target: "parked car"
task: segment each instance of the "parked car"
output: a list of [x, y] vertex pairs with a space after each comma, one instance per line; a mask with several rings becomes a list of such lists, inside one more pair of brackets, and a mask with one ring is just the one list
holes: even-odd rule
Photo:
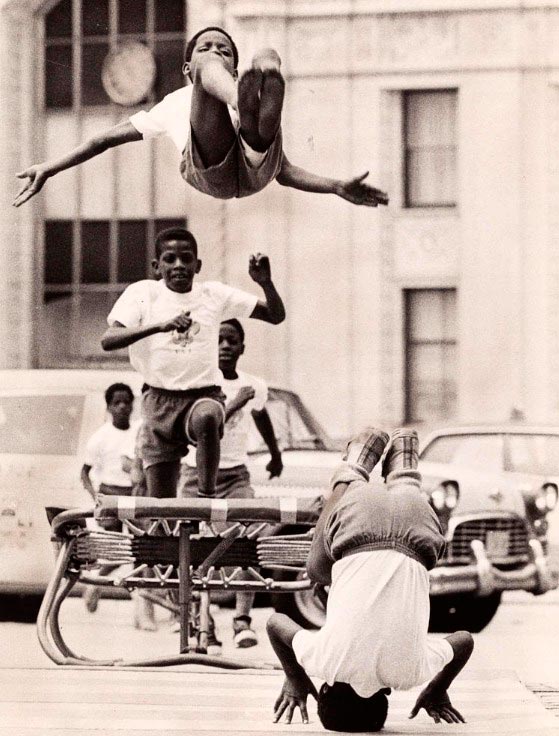
[[[431, 631], [449, 631], [463, 628], [480, 632], [497, 612], [503, 590], [525, 590], [535, 594], [544, 593], [556, 584], [548, 563], [547, 552], [548, 516], [556, 506], [559, 474], [559, 428], [545, 429], [533, 427], [503, 427], [490, 428], [472, 427], [441, 430], [426, 437], [420, 455], [420, 469], [423, 475], [423, 487], [445, 530], [447, 545], [445, 553], [431, 574]], [[339, 447], [329, 440], [295, 395], [290, 392], [271, 390], [268, 407], [283, 450], [285, 468], [281, 478], [267, 481], [264, 471], [266, 460], [265, 449], [255, 436], [251, 474], [258, 494], [269, 495], [271, 488], [276, 493], [295, 495], [317, 494], [326, 489], [331, 471], [339, 461]], [[309, 591], [301, 591], [292, 596], [276, 595], [273, 600], [276, 609], [287, 613], [304, 626], [320, 626], [324, 619], [323, 604]]]
[[86, 441], [107, 417], [103, 391], [112, 383], [125, 380], [137, 392], [141, 383], [138, 374], [127, 371], [81, 370], [2, 370], [0, 374], [0, 617], [34, 620], [53, 569], [54, 559], [45, 507], [50, 506], [82, 507], [91, 505], [91, 499], [81, 485], [80, 476]]

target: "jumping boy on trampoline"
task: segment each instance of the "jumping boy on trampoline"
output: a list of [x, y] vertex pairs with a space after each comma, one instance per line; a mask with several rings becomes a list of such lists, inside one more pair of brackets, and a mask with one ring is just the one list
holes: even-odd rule
[[[325, 729], [341, 731], [379, 731], [385, 722], [391, 689], [406, 690], [427, 682], [410, 714], [413, 719], [422, 708], [437, 722], [459, 723], [465, 720], [449, 699], [448, 689], [473, 652], [473, 638], [465, 630], [437, 640], [427, 639], [429, 615], [429, 571], [435, 564], [445, 545], [438, 518], [420, 491], [421, 477], [417, 470], [417, 433], [402, 428], [394, 433], [382, 467], [386, 484], [369, 483], [369, 473], [382, 455], [389, 438], [384, 432], [368, 429], [348, 443], [344, 464], [336, 471], [331, 482], [332, 491], [318, 520], [307, 563], [308, 576], [319, 584], [331, 584], [324, 627], [318, 631], [305, 631], [284, 614], [273, 614], [267, 624], [268, 635], [285, 671], [285, 683], [273, 709], [276, 722], [285, 714], [288, 723], [298, 707], [304, 722], [308, 722], [306, 703], [309, 693], [318, 699], [318, 715]], [[325, 681], [318, 694], [310, 677], [318, 677]]]
[[190, 84], [168, 95], [150, 110], [140, 112], [104, 132], [93, 137], [61, 158], [29, 167], [16, 175], [27, 180], [13, 202], [14, 206], [20, 206], [39, 191], [49, 177], [89, 159], [113, 147], [129, 142], [161, 136], [170, 136], [182, 157], [180, 170], [184, 179], [199, 191], [219, 199], [248, 196], [261, 190], [275, 178], [281, 185], [310, 192], [335, 194], [354, 204], [369, 206], [388, 203], [387, 194], [363, 182], [369, 172], [346, 181], [313, 174], [291, 164], [283, 152], [281, 122], [285, 84], [280, 71], [280, 56], [272, 49], [265, 49], [253, 58], [252, 65], [237, 82], [238, 51], [231, 36], [220, 27], [207, 27], [198, 32], [187, 45], [183, 70]]
[[187, 454], [189, 445], [197, 446], [198, 495], [214, 496], [220, 456], [220, 442], [225, 414], [217, 347], [220, 324], [225, 319], [250, 317], [274, 324], [282, 322], [286, 316], [283, 303], [272, 281], [269, 259], [261, 254], [252, 256], [249, 263], [249, 275], [263, 289], [264, 301], [246, 292], [213, 281], [193, 283], [202, 266], [194, 236], [184, 228], [172, 228], [158, 233], [155, 244], [156, 256], [152, 265], [160, 280], [143, 280], [130, 285], [118, 299], [107, 318], [109, 326], [102, 339], [103, 349], [110, 351], [128, 347], [132, 365], [140, 372], [146, 384], [142, 401], [143, 426], [140, 433], [141, 443], [140, 454], [145, 469], [148, 496], [175, 498], [181, 458]]

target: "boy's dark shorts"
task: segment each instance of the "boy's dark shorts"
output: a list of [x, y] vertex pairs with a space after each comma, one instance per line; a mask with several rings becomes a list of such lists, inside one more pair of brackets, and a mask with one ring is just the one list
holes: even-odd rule
[[220, 408], [222, 416], [221, 431], [222, 433], [225, 415], [224, 407], [225, 397], [219, 386], [213, 386], [183, 391], [168, 390], [149, 386], [143, 395], [142, 406], [143, 423], [139, 443], [144, 469], [159, 463], [176, 461], [187, 454], [189, 445], [196, 445], [195, 441], [188, 433], [188, 426], [192, 411], [200, 402], [211, 401], [216, 403]]
[[[133, 492], [133, 486], [119, 486], [110, 484], [100, 483], [98, 490], [98, 494], [130, 496]], [[99, 524], [105, 531], [122, 532], [122, 524], [119, 520], [98, 520]]]
[[260, 166], [252, 167], [247, 158], [238, 134], [236, 140], [223, 161], [216, 165], [209, 167], [204, 166], [199, 154], [191, 130], [187, 145], [184, 151], [180, 167], [180, 172], [184, 180], [198, 190], [215, 198], [223, 199], [238, 198], [251, 195], [260, 191], [276, 178], [281, 168], [283, 157], [282, 133], [280, 127]]

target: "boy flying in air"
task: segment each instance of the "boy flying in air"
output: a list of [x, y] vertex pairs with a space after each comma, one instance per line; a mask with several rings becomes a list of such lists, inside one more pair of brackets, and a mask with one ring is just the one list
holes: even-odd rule
[[283, 303], [272, 281], [269, 260], [263, 254], [252, 255], [249, 265], [249, 275], [262, 288], [265, 299], [260, 301], [253, 295], [217, 282], [193, 283], [203, 264], [198, 257], [196, 240], [190, 231], [180, 228], [172, 228], [158, 233], [155, 245], [156, 252], [153, 267], [160, 280], [143, 280], [130, 285], [116, 302], [108, 317], [109, 326], [102, 339], [102, 347], [108, 351], [128, 347], [132, 365], [140, 372], [146, 384], [142, 408], [144, 422], [140, 436], [140, 453], [146, 474], [148, 496], [175, 498], [181, 458], [187, 453], [189, 444], [197, 446], [198, 495], [214, 496], [220, 453], [220, 441], [225, 415], [217, 348], [219, 326], [223, 319], [250, 317], [274, 324], [282, 322], [286, 316]]
[[[409, 715], [413, 719], [422, 708], [437, 722], [458, 723], [465, 720], [449, 699], [448, 688], [469, 659], [473, 649], [473, 639], [467, 631], [457, 632], [441, 640], [428, 640], [429, 602], [429, 570], [434, 566], [445, 545], [438, 518], [420, 491], [421, 476], [417, 470], [418, 442], [415, 430], [395, 430], [381, 470], [387, 484], [369, 483], [369, 473], [382, 456], [389, 435], [369, 428], [348, 443], [343, 465], [333, 475], [330, 494], [318, 520], [306, 566], [310, 579], [320, 584], [330, 586], [325, 625], [318, 631], [305, 631], [284, 614], [273, 614], [267, 624], [268, 635], [285, 672], [285, 682], [273, 709], [276, 722], [285, 714], [288, 723], [298, 707], [304, 722], [308, 722], [306, 703], [309, 693], [318, 699], [318, 715], [325, 729], [341, 731], [380, 731], [386, 718], [391, 689], [406, 690], [428, 681]], [[315, 676], [325, 681], [318, 694], [310, 677]]]
[[370, 206], [389, 203], [385, 193], [363, 182], [369, 172], [346, 181], [313, 174], [291, 164], [283, 152], [281, 126], [284, 86], [278, 53], [271, 49], [263, 50], [254, 57], [251, 68], [245, 72], [237, 84], [238, 51], [232, 38], [220, 27], [207, 27], [198, 32], [187, 45], [183, 70], [190, 84], [168, 95], [148, 112], [143, 111], [90, 139], [59, 159], [34, 165], [16, 175], [27, 180], [12, 203], [17, 207], [39, 192], [49, 177], [85, 161], [113, 147], [129, 142], [161, 136], [170, 136], [181, 155], [181, 174], [186, 181], [201, 192], [220, 199], [249, 196], [261, 190], [274, 179], [282, 185], [309, 192], [333, 193], [354, 204]]
[[[219, 368], [222, 374], [221, 386], [226, 398], [224, 431], [220, 450], [221, 454], [215, 495], [219, 498], [255, 498], [247, 465], [250, 428], [253, 420], [270, 453], [270, 460], [266, 466], [271, 478], [279, 476], [283, 469], [282, 459], [270, 417], [265, 406], [268, 390], [262, 379], [237, 369], [238, 360], [244, 352], [245, 330], [236, 318], [222, 322], [219, 333]], [[254, 592], [236, 592], [236, 609], [233, 621], [233, 639], [236, 647], [245, 648], [256, 645], [258, 641], [256, 633], [252, 628], [251, 611], [254, 600]], [[187, 455], [182, 466], [179, 497], [193, 497], [197, 495], [197, 471], [195, 461]], [[212, 654], [220, 653], [221, 643], [215, 637], [215, 628], [210, 628]], [[242, 579], [243, 572], [237, 579]]]

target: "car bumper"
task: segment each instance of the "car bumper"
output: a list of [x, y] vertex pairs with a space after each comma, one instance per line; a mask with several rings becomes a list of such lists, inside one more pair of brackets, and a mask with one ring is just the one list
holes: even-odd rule
[[506, 571], [498, 569], [488, 559], [484, 544], [479, 540], [472, 540], [471, 545], [475, 561], [469, 565], [456, 567], [442, 566], [434, 568], [430, 573], [430, 594], [434, 596], [457, 593], [473, 593], [479, 596], [487, 596], [496, 591], [513, 590], [524, 590], [537, 594], [542, 594], [555, 587], [557, 582], [549, 566], [541, 544], [538, 540], [533, 539], [529, 541], [531, 560], [521, 568]]

